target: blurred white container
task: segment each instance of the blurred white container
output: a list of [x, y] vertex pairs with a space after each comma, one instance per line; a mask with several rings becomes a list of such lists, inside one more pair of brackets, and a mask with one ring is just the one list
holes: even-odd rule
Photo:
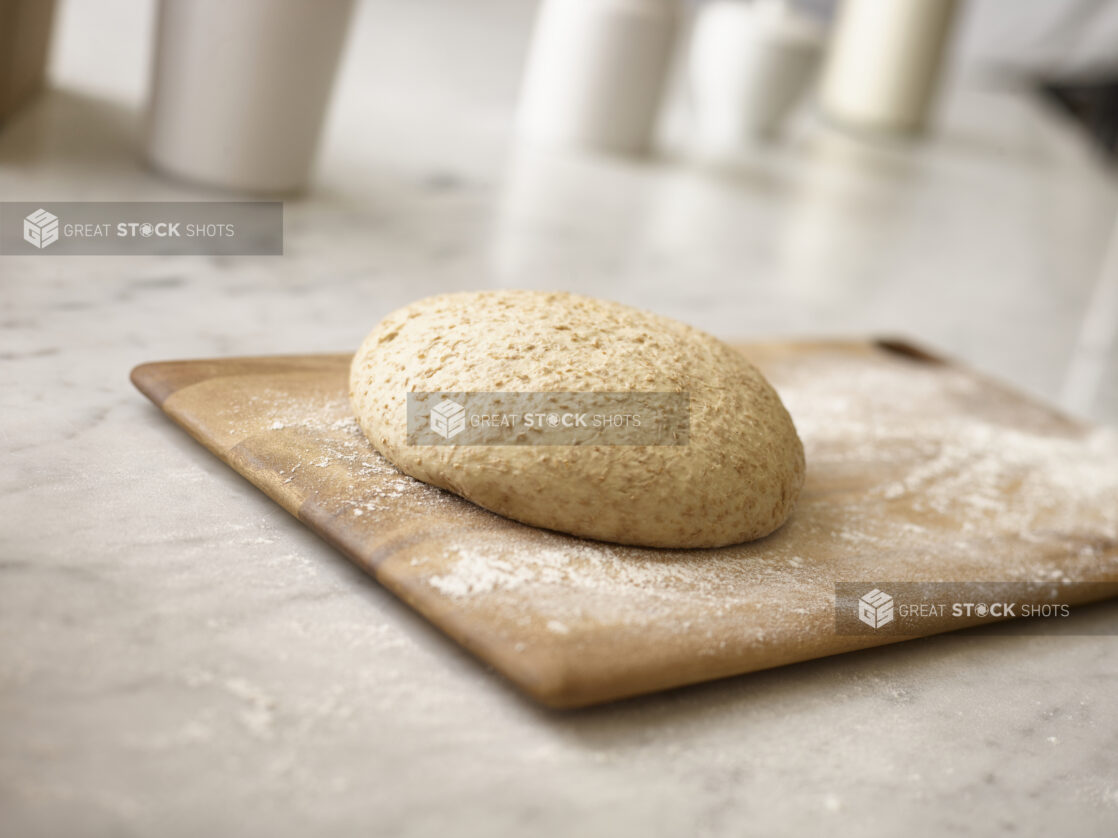
[[695, 140], [702, 150], [713, 152], [728, 151], [775, 133], [793, 106], [800, 100], [815, 75], [825, 39], [824, 29], [815, 19], [795, 11], [780, 0], [712, 0], [699, 7], [689, 51], [689, 85], [695, 120]]
[[352, 0], [163, 0], [160, 9], [146, 152], [155, 166], [179, 177], [231, 189], [267, 193], [291, 192], [306, 186], [353, 4]]
[[821, 86], [821, 105], [826, 115], [841, 125], [894, 132], [915, 132], [923, 129], [939, 77], [943, 57], [958, 4], [956, 0], [842, 0]]
[[537, 16], [521, 97], [519, 131], [524, 140], [543, 145], [574, 147], [625, 154], [639, 154], [649, 149], [671, 60], [680, 16], [677, 0], [545, 0]]

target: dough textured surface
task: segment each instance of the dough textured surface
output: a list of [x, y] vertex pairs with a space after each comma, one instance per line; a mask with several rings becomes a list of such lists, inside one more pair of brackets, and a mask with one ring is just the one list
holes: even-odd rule
[[[352, 361], [349, 393], [360, 427], [376, 449], [405, 474], [455, 493], [491, 511], [528, 524], [609, 542], [665, 548], [717, 547], [760, 538], [779, 528], [791, 513], [804, 480], [804, 450], [791, 419], [773, 388], [741, 354], [704, 332], [674, 320], [615, 303], [567, 293], [507, 290], [447, 294], [420, 300], [389, 315], [369, 334]], [[669, 392], [690, 394], [690, 426], [686, 445], [408, 445], [407, 393], [416, 392]]]

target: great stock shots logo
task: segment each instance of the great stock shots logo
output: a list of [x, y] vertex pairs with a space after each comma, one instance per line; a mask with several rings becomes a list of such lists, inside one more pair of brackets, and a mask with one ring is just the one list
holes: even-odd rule
[[461, 404], [445, 398], [431, 410], [429, 422], [431, 430], [443, 438], [448, 440], [454, 437], [465, 429], [465, 409]]
[[42, 249], [47, 247], [59, 239], [59, 218], [45, 209], [40, 208], [25, 217], [23, 223], [23, 240], [37, 248]]
[[52, 202], [49, 208], [35, 202], [0, 202], [0, 255], [38, 255], [56, 257], [80, 255], [283, 255], [283, 203], [274, 201], [100, 202]]
[[638, 445], [687, 445], [689, 437], [689, 393], [667, 392], [444, 392], [414, 391], [407, 393], [407, 439], [409, 445]]
[[[1043, 579], [1000, 581], [953, 581], [867, 580], [836, 581], [835, 586], [834, 613], [836, 635], [888, 635], [917, 637], [981, 625], [988, 632], [1012, 632], [1022, 630], [1023, 621], [1032, 625], [1026, 630], [1042, 632], [1065, 623], [1078, 605], [1118, 596], [1118, 580], [1074, 581], [1064, 578], [1055, 581]], [[1077, 629], [1061, 627], [1052, 631], [1092, 634], [1114, 634], [1118, 629], [1112, 622], [1103, 625], [1084, 618]]]
[[858, 599], [858, 614], [859, 620], [872, 628], [877, 629], [893, 621], [894, 617], [894, 602], [893, 597], [879, 589], [875, 588]]

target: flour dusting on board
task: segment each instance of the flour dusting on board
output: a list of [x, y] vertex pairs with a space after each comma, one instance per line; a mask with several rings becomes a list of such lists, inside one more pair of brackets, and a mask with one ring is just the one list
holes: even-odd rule
[[[915, 580], [1097, 578], [1115, 571], [1114, 547], [1118, 539], [1118, 438], [1109, 430], [1079, 431], [1040, 407], [1022, 413], [1021, 403], [963, 372], [886, 358], [872, 362], [838, 357], [803, 374], [793, 366], [769, 371], [805, 439], [809, 479], [796, 513], [784, 530], [759, 542], [711, 551], [654, 551], [583, 541], [547, 533], [470, 534], [468, 543], [448, 545], [430, 564], [446, 568], [427, 579], [441, 594], [458, 599], [530, 599], [540, 613], [557, 614], [589, 593], [607, 593], [614, 618], [643, 622], [665, 611], [656, 605], [667, 597], [672, 615], [688, 611], [756, 604], [755, 586], [780, 591], [785, 620], [830, 603], [826, 581], [870, 577], [883, 570]], [[1052, 550], [1019, 550], [992, 556], [990, 545], [1002, 539], [1055, 547], [1058, 561], [1053, 567]], [[801, 555], [804, 545], [828, 540], [839, 548], [820, 555]], [[850, 479], [848, 493], [819, 490]]]
[[359, 430], [347, 399], [329, 395], [313, 401], [278, 390], [255, 395], [268, 406], [252, 433], [280, 435], [303, 456], [284, 470], [285, 477], [321, 495], [331, 514], [349, 515], [372, 535], [401, 527], [422, 530], [427, 515], [438, 533], [423, 536], [408, 554], [407, 565], [438, 596], [517, 624], [538, 623], [545, 633], [561, 638], [601, 624], [653, 627], [669, 621], [676, 631], [725, 637], [725, 621], [734, 621], [759, 642], [770, 632], [787, 637], [829, 620], [834, 580], [881, 577], [916, 581], [1100, 579], [1118, 574], [1118, 439], [1112, 431], [1085, 429], [961, 370], [886, 356], [836, 353], [814, 356], [810, 366], [777, 360], [763, 366], [793, 416], [807, 450], [807, 484], [790, 522], [776, 534], [757, 542], [714, 550], [652, 550], [586, 541], [505, 521], [445, 492], [407, 478], [376, 453]]
[[[175, 363], [138, 369], [140, 388], [207, 447], [439, 628], [535, 697], [553, 706], [577, 706], [894, 642], [900, 635], [838, 633], [835, 584], [855, 582], [885, 591], [884, 584], [938, 582], [957, 599], [983, 592], [985, 582], [1040, 582], [1045, 593], [1076, 606], [1089, 598], [1116, 594], [1118, 580], [1118, 439], [1114, 432], [1088, 428], [972, 373], [888, 346], [853, 341], [756, 344], [746, 351], [779, 391], [805, 442], [808, 480], [788, 524], [760, 541], [715, 550], [653, 550], [593, 542], [518, 524], [402, 474], [378, 455], [357, 426], [348, 400], [346, 355]], [[1087, 615], [1062, 628], [1074, 632], [1092, 623]]]
[[356, 517], [383, 509], [404, 499], [411, 505], [436, 505], [451, 502], [451, 497], [403, 474], [373, 449], [361, 431], [347, 399], [332, 397], [310, 400], [292, 398], [287, 392], [265, 390], [251, 398], [267, 405], [265, 430], [307, 439], [307, 455], [284, 472], [288, 481], [295, 481], [301, 471], [309, 469], [341, 469], [348, 478], [346, 505]]

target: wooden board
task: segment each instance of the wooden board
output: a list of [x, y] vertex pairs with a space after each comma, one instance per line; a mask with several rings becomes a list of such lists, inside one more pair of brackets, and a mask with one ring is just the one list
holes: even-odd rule
[[[759, 343], [742, 348], [779, 389], [805, 441], [809, 476], [790, 523], [767, 539], [730, 548], [690, 551], [637, 549], [582, 540], [514, 523], [400, 474], [371, 448], [353, 421], [347, 395], [348, 355], [248, 358], [144, 364], [132, 372], [134, 384], [201, 443], [450, 636], [541, 702], [558, 707], [579, 706], [906, 639], [899, 633], [837, 633], [836, 583], [1041, 581], [1057, 584], [1118, 581], [1118, 456], [1112, 435], [1082, 425], [965, 369], [902, 342]], [[957, 621], [922, 628], [920, 634], [962, 627]], [[1068, 593], [1069, 600], [1101, 597], [1097, 591]]]

